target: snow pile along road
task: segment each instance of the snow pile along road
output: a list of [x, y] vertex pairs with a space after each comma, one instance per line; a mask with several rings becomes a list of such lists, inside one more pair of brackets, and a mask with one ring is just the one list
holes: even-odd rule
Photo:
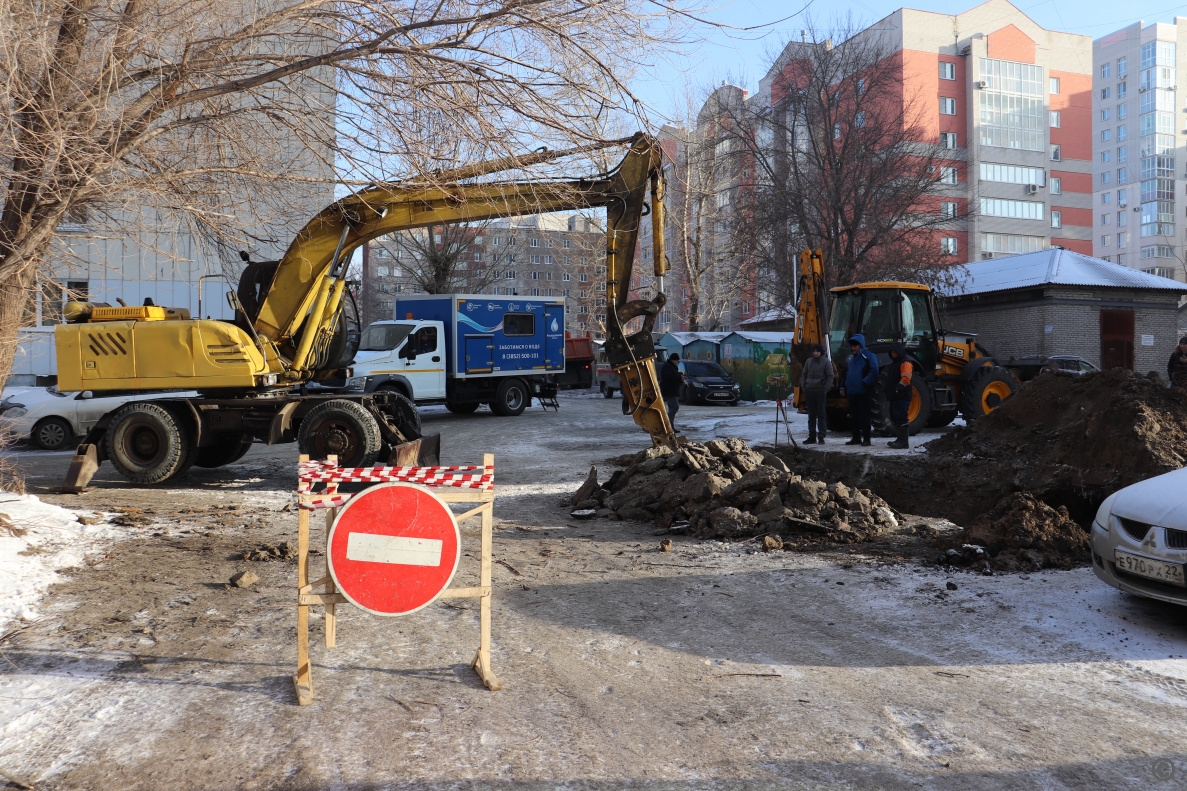
[[15, 619], [28, 621], [35, 619], [34, 605], [49, 586], [58, 581], [58, 569], [81, 565], [86, 557], [117, 536], [119, 531], [100, 517], [83, 515], [57, 506], [41, 502], [36, 496], [0, 493], [0, 632]]

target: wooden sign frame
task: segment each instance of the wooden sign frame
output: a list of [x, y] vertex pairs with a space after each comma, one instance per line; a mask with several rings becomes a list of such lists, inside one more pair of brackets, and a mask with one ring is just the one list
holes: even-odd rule
[[[483, 454], [481, 484], [456, 483], [463, 475], [453, 470], [474, 470], [479, 468], [374, 467], [351, 470], [350, 481], [374, 482], [405, 480], [430, 490], [445, 503], [463, 502], [478, 503], [476, 507], [455, 516], [457, 523], [476, 516], [481, 517], [481, 543], [479, 587], [447, 588], [434, 599], [478, 598], [480, 602], [480, 626], [479, 647], [471, 666], [489, 690], [497, 691], [503, 686], [490, 666], [494, 488], [493, 490], [494, 454]], [[340, 508], [350, 497], [337, 494], [337, 481], [327, 481], [325, 491], [313, 492], [310, 484], [300, 481], [298, 495], [297, 665], [293, 679], [299, 705], [310, 705], [313, 700], [313, 684], [309, 651], [309, 607], [325, 606], [325, 644], [327, 648], [336, 648], [336, 604], [350, 603], [337, 589], [328, 571], [320, 578], [310, 581], [310, 511], [321, 508], [326, 508], [326, 538]], [[328, 468], [337, 469], [336, 456], [327, 458]], [[310, 462], [308, 455], [301, 454], [300, 463]], [[314, 588], [325, 585], [321, 592], [314, 592]], [[328, 565], [329, 545], [324, 554]]]

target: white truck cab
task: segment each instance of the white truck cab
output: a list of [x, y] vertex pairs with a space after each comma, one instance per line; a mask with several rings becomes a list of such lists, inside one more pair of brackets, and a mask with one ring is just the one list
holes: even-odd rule
[[403, 392], [417, 402], [444, 400], [446, 396], [446, 372], [443, 322], [438, 321], [401, 320], [375, 322], [363, 330], [346, 389], [372, 392], [378, 390], [394, 390]]

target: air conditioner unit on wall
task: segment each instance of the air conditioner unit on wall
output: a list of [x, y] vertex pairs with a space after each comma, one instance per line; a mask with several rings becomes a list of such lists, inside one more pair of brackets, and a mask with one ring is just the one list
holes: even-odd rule
[[983, 89], [987, 88], [988, 84], [986, 80], [981, 80], [976, 83], [976, 87], [979, 89]]
[[1037, 184], [1030, 184], [1026, 186], [1026, 191], [1028, 195], [1033, 195], [1037, 194], [1038, 188]]

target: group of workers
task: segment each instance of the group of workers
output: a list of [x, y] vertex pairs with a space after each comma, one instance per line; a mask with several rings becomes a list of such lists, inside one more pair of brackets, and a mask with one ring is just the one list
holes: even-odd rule
[[[879, 375], [879, 363], [876, 355], [867, 349], [863, 334], [856, 334], [849, 338], [851, 352], [839, 390], [841, 396], [848, 400], [853, 436], [845, 445], [872, 445], [872, 392]], [[826, 400], [834, 380], [833, 364], [822, 345], [816, 344], [809, 359], [804, 364], [800, 385], [805, 397], [808, 414], [808, 444], [824, 444], [827, 433]], [[904, 344], [896, 342], [889, 348], [890, 370], [885, 376], [888, 384], [886, 395], [891, 419], [897, 436], [889, 444], [890, 448], [903, 449], [909, 448], [909, 407], [912, 395], [911, 379], [914, 372], [912, 363], [907, 359]]]

